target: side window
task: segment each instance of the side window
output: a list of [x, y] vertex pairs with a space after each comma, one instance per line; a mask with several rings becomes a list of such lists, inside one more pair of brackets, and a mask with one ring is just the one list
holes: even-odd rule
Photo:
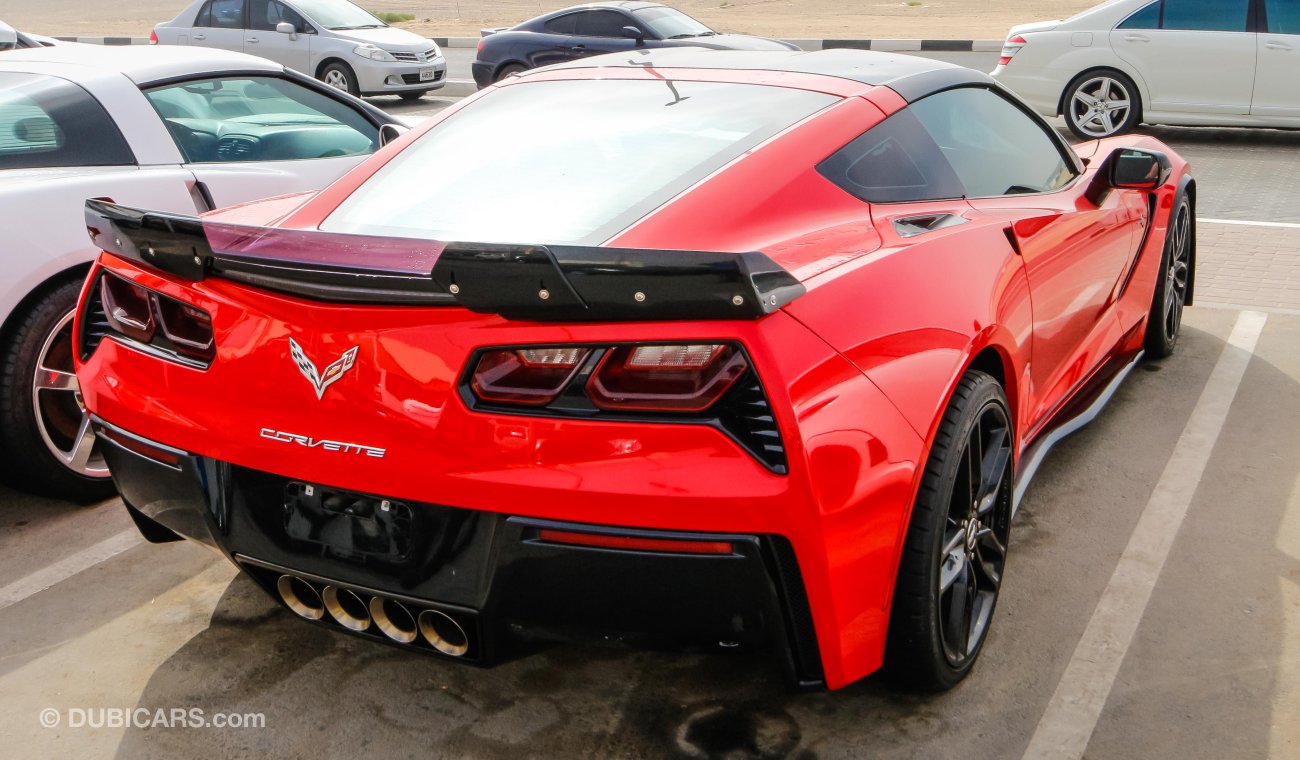
[[1158, 29], [1160, 25], [1160, 0], [1155, 0], [1131, 14], [1116, 27], [1120, 29]]
[[244, 25], [243, 10], [244, 0], [211, 0], [200, 13], [196, 21], [196, 26], [204, 26], [214, 28], [242, 29]]
[[1300, 34], [1300, 0], [1264, 0], [1267, 18], [1267, 29], [1269, 33], [1278, 34]]
[[622, 13], [615, 11], [600, 10], [587, 12], [580, 15], [577, 25], [577, 35], [582, 36], [613, 38], [619, 38], [623, 36], [622, 27], [630, 25], [638, 25]]
[[571, 13], [551, 19], [545, 23], [545, 30], [551, 34], [571, 35], [575, 34], [577, 20], [579, 16], [585, 14]]
[[98, 102], [82, 88], [65, 80], [34, 74], [0, 73], [0, 169], [88, 166], [133, 165], [136, 160], [116, 125]]
[[378, 128], [352, 106], [291, 81], [273, 77], [232, 77], [194, 80], [145, 90], [145, 95], [162, 118], [187, 163], [214, 163], [238, 161], [280, 161], [370, 154], [379, 146]]
[[1048, 128], [993, 91], [981, 88], [962, 88], [932, 95], [912, 104], [909, 108], [934, 140], [963, 185], [966, 197], [992, 197], [1024, 193], [1052, 192], [1066, 186], [1077, 174], [1066, 160], [1060, 142], [1048, 134]]
[[249, 0], [249, 14], [247, 28], [260, 31], [275, 31], [278, 23], [285, 22], [293, 24], [296, 31], [303, 33], [312, 33], [310, 27], [297, 12], [276, 0]]
[[1246, 32], [1250, 0], [1164, 0], [1161, 29], [1172, 30]]
[[936, 143], [930, 137], [910, 109], [904, 109], [874, 127], [819, 164], [817, 169], [826, 178], [859, 199], [874, 203], [886, 203], [957, 198], [963, 195], [961, 183]]

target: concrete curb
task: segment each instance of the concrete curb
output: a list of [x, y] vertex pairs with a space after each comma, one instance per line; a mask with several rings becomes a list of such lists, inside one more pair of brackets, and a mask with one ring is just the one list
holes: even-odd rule
[[[807, 51], [835, 49], [853, 49], [892, 52], [999, 52], [1003, 45], [1003, 40], [906, 39], [790, 39], [785, 40]], [[56, 36], [57, 40], [92, 44], [115, 45], [127, 45], [148, 44], [149, 37], [106, 36], [98, 37]], [[444, 48], [476, 48], [481, 37], [431, 37], [434, 42]]]

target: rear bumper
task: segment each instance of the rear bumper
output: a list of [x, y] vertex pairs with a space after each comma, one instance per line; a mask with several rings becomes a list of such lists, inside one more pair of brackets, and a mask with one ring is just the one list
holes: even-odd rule
[[[454, 619], [467, 631], [468, 651], [458, 658], [484, 666], [507, 659], [528, 639], [609, 639], [727, 647], [768, 648], [777, 653], [788, 682], [794, 688], [819, 688], [825, 683], [808, 600], [790, 542], [768, 535], [633, 530], [546, 520], [425, 503], [392, 501], [392, 510], [408, 509], [406, 526], [391, 544], [397, 551], [373, 551], [361, 527], [375, 523], [349, 519], [307, 526], [293, 514], [286, 494], [301, 493], [302, 481], [244, 468], [149, 442], [129, 449], [118, 442], [129, 433], [100, 420], [99, 427], [114, 479], [143, 535], [153, 542], [189, 538], [222, 551], [275, 599], [282, 601], [276, 582], [286, 573], [321, 589], [328, 585], [354, 592], [363, 600], [376, 596], [400, 602], [413, 610], [433, 609]], [[560, 543], [543, 539], [544, 529], [606, 537], [728, 543], [732, 550], [717, 554], [635, 550]], [[381, 642], [392, 643], [374, 624], [351, 632], [325, 614], [320, 623]], [[167, 463], [148, 456], [150, 444], [176, 456]], [[420, 638], [405, 646], [444, 657]], [[345, 522], [350, 529], [340, 538], [337, 528]], [[102, 435], [107, 428], [117, 440]]]
[[472, 75], [479, 89], [487, 87], [493, 83], [493, 77], [495, 70], [495, 65], [490, 63], [483, 62], [476, 60], [471, 65]]

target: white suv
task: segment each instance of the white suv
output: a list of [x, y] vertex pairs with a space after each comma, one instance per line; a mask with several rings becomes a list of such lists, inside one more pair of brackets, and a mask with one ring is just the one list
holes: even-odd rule
[[347, 0], [196, 0], [174, 19], [158, 24], [151, 35], [152, 43], [212, 47], [258, 55], [314, 77], [334, 87], [357, 96], [393, 94], [412, 100], [445, 84], [446, 62], [435, 42], [407, 31], [394, 28]]

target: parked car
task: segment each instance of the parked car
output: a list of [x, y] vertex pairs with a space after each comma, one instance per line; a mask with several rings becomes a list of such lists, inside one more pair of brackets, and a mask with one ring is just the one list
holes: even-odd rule
[[103, 458], [90, 430], [72, 368], [72, 313], [79, 288], [97, 251], [86, 239], [82, 208], [86, 198], [99, 197], [192, 213], [260, 198], [322, 188], [379, 146], [381, 127], [395, 122], [376, 108], [269, 61], [235, 53], [174, 48], [120, 48], [70, 44], [0, 55], [0, 271], [5, 274], [0, 289], [0, 474], [11, 483], [43, 493], [83, 500], [110, 493], [111, 485]]
[[1003, 580], [1012, 511], [1046, 449], [1095, 415], [1140, 357], [1171, 354], [1192, 289], [1194, 188], [1188, 164], [1153, 137], [1093, 141], [1075, 148], [984, 73], [916, 57], [854, 51], [753, 53], [680, 49], [588, 59], [510, 78], [453, 112], [443, 112], [302, 205], [270, 201], [200, 219], [89, 201], [86, 221], [104, 251], [81, 300], [77, 374], [126, 505], [151, 541], [189, 537], [218, 547], [295, 615], [344, 631], [463, 661], [493, 662], [516, 634], [660, 635], [729, 647], [772, 645], [794, 685], [841, 687], [882, 666], [913, 688], [948, 689], [967, 674], [983, 647]]
[[0, 52], [9, 50], [45, 47], [52, 47], [59, 43], [55, 39], [41, 35], [20, 32], [0, 20]]
[[1294, 75], [1300, 65], [1300, 5], [1292, 0], [1118, 0], [1097, 6], [1066, 20], [1028, 24], [1012, 28], [993, 76], [1046, 116], [1063, 115], [1068, 128], [1081, 138], [1092, 139], [1130, 131], [1142, 123], [1189, 126], [1242, 126], [1300, 128], [1300, 91]]
[[539, 16], [510, 28], [484, 29], [472, 68], [473, 77], [480, 89], [511, 74], [533, 68], [604, 53], [686, 46], [723, 50], [799, 50], [797, 46], [781, 41], [743, 35], [721, 34], [680, 11], [656, 2], [596, 2], [572, 7]]
[[195, 0], [174, 19], [157, 25], [151, 35], [153, 44], [205, 47], [244, 52], [270, 59], [356, 96], [395, 95], [411, 101], [446, 84], [446, 60], [434, 41], [389, 25], [348, 0]]

